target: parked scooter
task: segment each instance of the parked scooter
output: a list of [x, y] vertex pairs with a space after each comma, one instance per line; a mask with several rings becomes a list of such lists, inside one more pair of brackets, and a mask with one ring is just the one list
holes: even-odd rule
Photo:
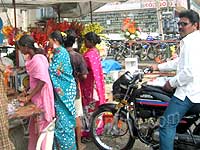
[[[99, 149], [104, 150], [130, 150], [134, 145], [136, 139], [138, 139], [143, 143], [147, 145], [153, 149], [159, 149], [159, 119], [162, 115], [168, 105], [173, 93], [169, 93], [162, 90], [162, 88], [150, 85], [143, 83], [140, 87], [138, 82], [142, 80], [144, 72], [137, 72], [133, 74], [126, 72], [119, 79], [114, 82], [113, 87], [113, 101], [116, 103], [107, 103], [100, 106], [97, 111], [93, 113], [91, 124], [91, 135], [95, 144]], [[180, 122], [177, 128], [175, 140], [175, 149], [188, 149], [192, 150], [200, 149], [200, 118], [199, 114], [200, 110], [200, 105], [196, 104], [185, 116]]]

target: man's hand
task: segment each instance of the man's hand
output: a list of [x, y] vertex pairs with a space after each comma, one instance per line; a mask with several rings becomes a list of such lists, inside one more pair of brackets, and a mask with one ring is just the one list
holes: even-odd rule
[[173, 92], [173, 87], [171, 87], [171, 86], [168, 80], [163, 87], [163, 90], [169, 92]]

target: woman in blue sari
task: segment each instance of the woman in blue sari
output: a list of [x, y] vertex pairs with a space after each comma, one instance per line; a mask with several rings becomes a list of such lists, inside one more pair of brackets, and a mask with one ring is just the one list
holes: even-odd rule
[[55, 137], [54, 150], [76, 150], [75, 129], [75, 111], [74, 102], [76, 95], [76, 85], [72, 72], [72, 68], [69, 54], [66, 49], [62, 46], [63, 38], [60, 32], [58, 31], [54, 31], [56, 32], [51, 33], [49, 37], [49, 41], [51, 46], [53, 46], [53, 56], [50, 61], [50, 65], [49, 69], [50, 75], [54, 88], [55, 96], [55, 100], [56, 116], [57, 120], [55, 130]]

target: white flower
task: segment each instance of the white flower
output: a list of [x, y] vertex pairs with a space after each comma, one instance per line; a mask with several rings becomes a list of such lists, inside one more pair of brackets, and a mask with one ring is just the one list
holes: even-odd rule
[[136, 34], [138, 37], [142, 34], [138, 31], [137, 30], [135, 34]]
[[128, 31], [124, 34], [127, 36], [130, 36], [130, 33]]
[[133, 34], [131, 34], [130, 37], [130, 39], [135, 39], [136, 36]]
[[34, 45], [35, 48], [39, 48], [38, 44], [35, 42]]

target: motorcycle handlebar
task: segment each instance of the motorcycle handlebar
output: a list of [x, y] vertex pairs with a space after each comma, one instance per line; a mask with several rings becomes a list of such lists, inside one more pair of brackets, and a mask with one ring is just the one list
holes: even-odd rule
[[[135, 83], [138, 79], [139, 82], [141, 82], [144, 76], [144, 74], [152, 73], [153, 72], [153, 68], [151, 67], [146, 67], [145, 69], [134, 72], [131, 76], [132, 80], [131, 83]], [[129, 75], [130, 77], [130, 74]]]

